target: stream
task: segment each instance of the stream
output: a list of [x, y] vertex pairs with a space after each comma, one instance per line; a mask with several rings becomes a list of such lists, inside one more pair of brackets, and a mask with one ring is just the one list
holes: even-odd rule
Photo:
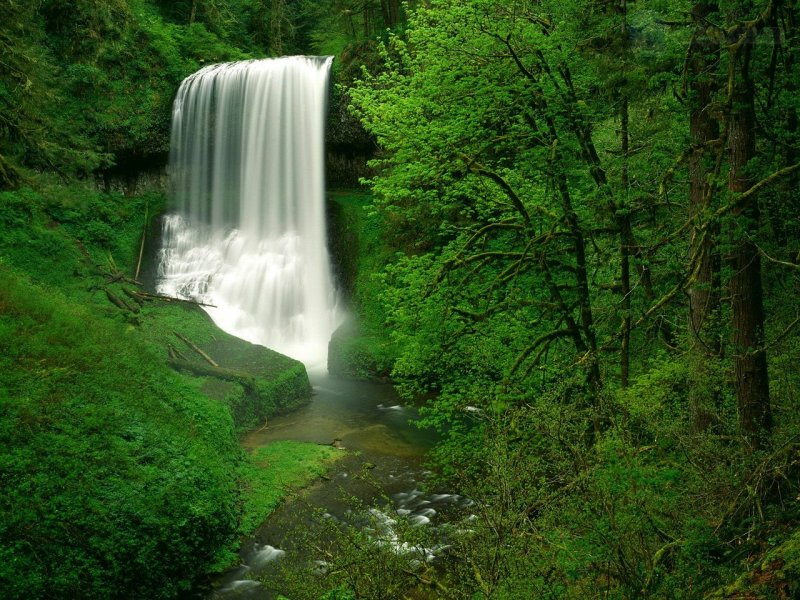
[[[393, 387], [387, 384], [347, 381], [331, 378], [327, 374], [309, 372], [315, 394], [309, 404], [289, 414], [270, 419], [268, 427], [245, 435], [242, 441], [244, 448], [251, 450], [278, 440], [296, 440], [324, 444], [335, 443], [349, 453], [333, 466], [328, 476], [311, 485], [297, 498], [290, 498], [270, 516], [251, 538], [244, 542], [240, 551], [241, 565], [221, 575], [213, 584], [214, 591], [207, 598], [215, 600], [252, 599], [264, 600], [278, 597], [278, 590], [272, 590], [257, 580], [287, 554], [304, 555], [302, 544], [293, 533], [302, 528], [315, 535], [315, 513], [322, 511], [327, 518], [353, 520], [353, 498], [365, 506], [376, 505], [367, 511], [381, 523], [383, 539], [392, 539], [392, 526], [398, 518], [406, 518], [412, 526], [434, 526], [452, 512], [468, 510], [471, 500], [452, 494], [421, 491], [427, 474], [423, 466], [424, 454], [436, 440], [434, 432], [419, 429], [409, 422], [419, 417], [416, 408], [403, 405]], [[432, 561], [438, 549], [423, 550], [419, 560]], [[405, 552], [401, 544], [397, 552]], [[369, 477], [359, 476], [368, 471]]]

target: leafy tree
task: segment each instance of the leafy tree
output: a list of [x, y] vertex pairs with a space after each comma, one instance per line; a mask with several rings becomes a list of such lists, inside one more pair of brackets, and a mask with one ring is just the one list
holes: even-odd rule
[[[590, 77], [590, 69], [568, 56], [566, 49], [570, 33], [555, 26], [560, 12], [550, 17], [537, 9], [511, 9], [495, 2], [437, 5], [417, 13], [405, 43], [396, 37], [386, 55], [389, 72], [375, 76], [357, 89], [353, 96], [368, 128], [376, 134], [387, 155], [376, 162], [380, 173], [372, 182], [388, 220], [401, 222], [413, 240], [426, 240], [421, 231], [437, 231], [433, 245], [415, 249], [434, 252], [440, 265], [432, 285], [461, 282], [448, 287], [458, 300], [446, 309], [467, 335], [493, 320], [518, 323], [523, 341], [515, 358], [500, 369], [516, 379], [532, 372], [551, 348], [574, 347], [551, 375], [574, 360], [586, 371], [587, 390], [600, 389], [602, 346], [615, 343], [618, 333], [607, 321], [598, 326], [598, 315], [609, 310], [609, 291], [619, 291], [618, 277], [603, 265], [613, 244], [632, 251], [640, 245], [632, 239], [632, 222], [640, 229], [653, 217], [635, 208], [646, 196], [622, 202], [620, 189], [653, 165], [653, 153], [645, 157], [601, 156], [595, 139], [607, 140], [613, 110], [592, 98], [593, 89], [579, 87]], [[642, 288], [653, 294], [650, 269], [641, 266]], [[652, 19], [643, 21], [644, 37], [658, 34]], [[643, 112], [661, 110], [657, 100], [637, 109]], [[647, 122], [642, 135], [652, 136], [655, 128]], [[622, 312], [630, 316], [628, 292]], [[641, 306], [650, 297], [644, 293], [636, 298]], [[667, 161], [663, 151], [654, 160]], [[630, 323], [621, 337], [629, 338]]]
[[[769, 385], [767, 349], [795, 339], [797, 315], [773, 302], [796, 284], [797, 247], [776, 236], [784, 227], [762, 218], [775, 210], [796, 220], [796, 200], [788, 190], [797, 173], [796, 102], [782, 93], [795, 88], [795, 6], [781, 3], [662, 3], [657, 8], [624, 2], [515, 3], [432, 1], [412, 14], [407, 27], [382, 46], [383, 67], [367, 72], [351, 92], [355, 110], [380, 146], [370, 185], [375, 194], [374, 211], [401, 255], [385, 270], [383, 302], [400, 356], [393, 371], [407, 395], [430, 394], [426, 422], [440, 427], [447, 437], [437, 457], [441, 472], [494, 507], [511, 485], [485, 459], [501, 439], [517, 467], [529, 456], [546, 456], [551, 440], [573, 460], [532, 465], [517, 493], [516, 527], [532, 540], [543, 531], [557, 531], [550, 540], [534, 541], [526, 562], [547, 584], [520, 584], [515, 593], [581, 593], [592, 570], [607, 569], [607, 588], [622, 597], [653, 594], [671, 597], [695, 556], [718, 552], [735, 537], [782, 525], [754, 507], [797, 514], [775, 494], [787, 491], [772, 470], [797, 453], [793, 396], [784, 396], [778, 424]], [[487, 596], [514, 581], [511, 556], [498, 560], [508, 570], [489, 582], [475, 551], [463, 559], [480, 574], [471, 582]], [[721, 568], [698, 558], [703, 576], [690, 575], [697, 594], [725, 578]], [[731, 490], [756, 471], [758, 482], [741, 495]], [[540, 508], [537, 497], [554, 503], [553, 512]], [[511, 533], [499, 546], [518, 548]], [[563, 549], [563, 563], [551, 559], [555, 548]]]

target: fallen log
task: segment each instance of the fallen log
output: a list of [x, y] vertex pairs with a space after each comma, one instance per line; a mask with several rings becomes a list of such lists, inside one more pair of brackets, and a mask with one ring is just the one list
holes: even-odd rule
[[131, 290], [127, 288], [123, 287], [122, 289], [125, 294], [126, 295], [140, 306], [143, 306], [145, 300], [137, 295], [136, 293]]
[[168, 344], [168, 354], [169, 358], [174, 359], [180, 359], [186, 361], [186, 357], [176, 348], [172, 344]]
[[150, 293], [139, 291], [134, 291], [135, 294], [147, 300], [157, 299], [169, 302], [173, 301], [178, 302], [191, 304], [203, 307], [208, 307], [217, 308], [217, 306], [192, 300]]
[[122, 310], [131, 312], [135, 314], [139, 312], [139, 308], [130, 305], [106, 288], [105, 291], [108, 300]]
[[186, 371], [199, 376], [208, 376], [239, 383], [249, 389], [255, 389], [256, 385], [255, 378], [250, 374], [220, 367], [191, 362], [174, 358], [170, 358], [167, 363], [176, 370]]
[[177, 332], [173, 332], [176, 337], [177, 337], [185, 343], [207, 361], [211, 365], [214, 367], [219, 367], [219, 364], [214, 361], [210, 356], [184, 336]]
[[138, 286], [144, 285], [140, 282], [127, 276], [123, 272], [115, 271], [117, 272], [103, 273], [106, 278], [108, 284], [123, 282]]

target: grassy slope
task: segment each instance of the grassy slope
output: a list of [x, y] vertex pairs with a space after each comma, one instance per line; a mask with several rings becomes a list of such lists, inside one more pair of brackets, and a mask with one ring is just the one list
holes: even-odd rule
[[79, 589], [91, 590], [94, 597], [112, 596], [120, 588], [135, 594], [169, 597], [212, 562], [217, 549], [233, 541], [237, 523], [237, 493], [233, 472], [237, 455], [232, 419], [223, 406], [199, 394], [153, 357], [152, 352], [121, 324], [108, 321], [50, 289], [37, 286], [5, 265], [0, 268], [0, 354], [4, 355], [1, 375], [2, 497], [3, 512], [0, 581], [11, 597], [68, 597]]
[[[101, 194], [86, 186], [53, 184], [40, 180], [36, 188], [0, 193], [0, 424], [0, 586], [8, 597], [74, 597], [77, 593], [96, 596], [171, 597], [231, 554], [239, 535], [250, 532], [290, 487], [315, 477], [327, 455], [315, 446], [275, 446], [266, 471], [262, 460], [245, 457], [238, 445], [235, 432], [308, 396], [308, 384], [303, 364], [224, 334], [195, 306], [154, 300], [139, 306], [123, 292], [134, 284], [110, 281], [112, 274], [133, 272], [147, 203], [150, 215], [163, 208], [164, 198], [154, 193], [136, 197]], [[180, 373], [167, 367], [168, 347], [176, 348], [188, 362], [202, 365], [205, 361], [176, 335], [176, 331], [202, 348], [227, 369], [245, 374], [241, 381]], [[108, 300], [107, 291], [126, 301], [132, 310], [122, 310]], [[282, 468], [299, 457], [304, 468], [283, 474]]]

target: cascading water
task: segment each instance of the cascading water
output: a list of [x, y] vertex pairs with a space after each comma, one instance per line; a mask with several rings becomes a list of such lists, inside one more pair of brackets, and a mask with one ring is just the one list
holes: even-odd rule
[[287, 57], [208, 66], [188, 78], [181, 84], [173, 109], [170, 167], [171, 192], [177, 213], [165, 217], [158, 287], [159, 293], [209, 303], [208, 313], [222, 329], [249, 341], [270, 347], [313, 366], [325, 362], [329, 337], [337, 324], [336, 294], [332, 280], [326, 242], [324, 199], [324, 124], [331, 57]]

